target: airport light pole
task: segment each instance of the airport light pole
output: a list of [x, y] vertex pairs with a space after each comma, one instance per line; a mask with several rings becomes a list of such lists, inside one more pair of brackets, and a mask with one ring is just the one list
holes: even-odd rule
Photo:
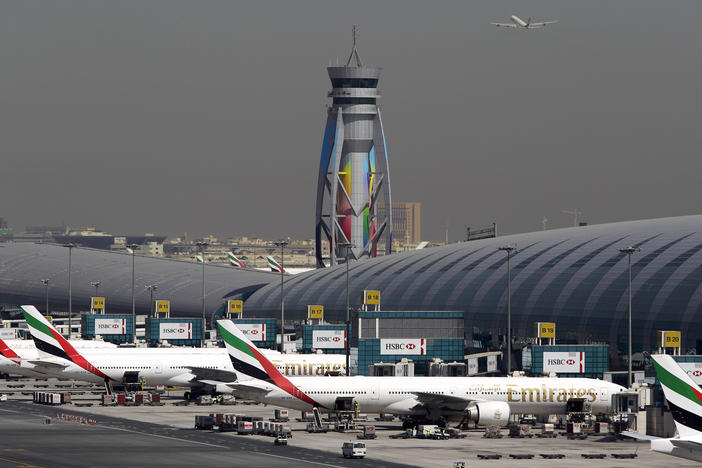
[[135, 309], [135, 252], [139, 245], [131, 243], [126, 245], [129, 253], [131, 253], [132, 259], [132, 265], [131, 288], [132, 317], [133, 334], [132, 337], [132, 342], [135, 343], [136, 341], [136, 332]]
[[91, 281], [90, 284], [92, 286], [95, 288], [95, 297], [99, 296], [98, 295], [98, 289], [101, 283], [100, 281]]
[[154, 284], [150, 284], [145, 287], [150, 293], [150, 316], [153, 317], [154, 315], [154, 306], [153, 297], [154, 293], [158, 288], [158, 286]]
[[642, 250], [641, 249], [633, 246], [629, 246], [624, 248], [620, 248], [619, 251], [627, 255], [628, 259], [628, 372], [627, 376], [628, 388], [631, 388], [632, 384], [632, 309], [631, 268], [631, 255]]
[[68, 333], [67, 337], [69, 340], [71, 336], [72, 320], [72, 292], [71, 277], [72, 255], [72, 250], [76, 245], [72, 243], [68, 243], [63, 246], [67, 248], [69, 252], [68, 261], [68, 292], [69, 312]]
[[41, 283], [45, 285], [45, 315], [49, 315], [49, 306], [48, 291], [49, 287], [50, 279], [46, 278], [47, 279], [41, 279]]
[[209, 242], [203, 241], [197, 241], [196, 244], [200, 251], [202, 259], [202, 311], [201, 309], [202, 316], [202, 327], [201, 346], [204, 346], [206, 325], [206, 318], [205, 295], [206, 290], [205, 287], [205, 248], [210, 245]]
[[284, 307], [284, 248], [290, 243], [286, 240], [281, 240], [273, 243], [281, 249], [281, 267], [280, 271], [281, 275], [281, 334], [280, 353], [284, 352], [284, 343], [285, 333], [284, 326], [285, 322]]
[[346, 376], [350, 376], [350, 342], [351, 338], [350, 325], [350, 293], [349, 270], [349, 254], [351, 249], [355, 247], [354, 243], [347, 242], [336, 244], [340, 247], [344, 247], [345, 251], [346, 275], [346, 333], [347, 337], [346, 348]]
[[507, 375], [511, 374], [511, 280], [510, 261], [512, 253], [516, 250], [516, 246], [509, 244], [498, 248], [498, 250], [503, 251], [507, 253]]

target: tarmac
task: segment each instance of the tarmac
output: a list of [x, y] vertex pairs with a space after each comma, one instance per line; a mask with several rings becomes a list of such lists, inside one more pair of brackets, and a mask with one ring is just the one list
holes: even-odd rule
[[[32, 389], [31, 379], [25, 388], [15, 389], [9, 400], [0, 404], [0, 466], [70, 466], [91, 467], [182, 466], [313, 467], [317, 466], [392, 467], [415, 466], [452, 468], [455, 462], [462, 461], [471, 467], [593, 467], [679, 467], [700, 466], [695, 462], [651, 452], [647, 442], [603, 436], [591, 436], [584, 440], [569, 440], [565, 437], [513, 439], [506, 436], [500, 439], [485, 439], [481, 430], [466, 431], [467, 438], [446, 440], [394, 439], [389, 437], [402, 432], [401, 421], [375, 422], [370, 414], [368, 423], [376, 426], [379, 438], [366, 441], [368, 454], [365, 459], [347, 460], [340, 455], [342, 442], [356, 440], [356, 433], [333, 432], [312, 434], [305, 431], [306, 423], [294, 421], [299, 412], [290, 411], [293, 434], [286, 447], [276, 447], [271, 437], [194, 430], [194, 416], [215, 413], [233, 413], [272, 419], [275, 407], [260, 405], [176, 405], [182, 392], [164, 395], [164, 406], [129, 406], [99, 407], [99, 396], [89, 392], [73, 396], [73, 402], [94, 403], [86, 408], [74, 405], [50, 406], [32, 404], [30, 395], [22, 395]], [[73, 415], [94, 420], [94, 425], [58, 419], [58, 414], [74, 420]], [[581, 454], [605, 454], [605, 459], [593, 460], [583, 458]], [[500, 454], [500, 460], [481, 460], [477, 455]], [[564, 459], [543, 459], [542, 454], [563, 454]], [[637, 454], [635, 459], [615, 459], [612, 455]], [[533, 454], [533, 459], [512, 459], [510, 455]], [[8, 391], [4, 381], [0, 386], [0, 393]], [[48, 392], [52, 388], [39, 388]]]

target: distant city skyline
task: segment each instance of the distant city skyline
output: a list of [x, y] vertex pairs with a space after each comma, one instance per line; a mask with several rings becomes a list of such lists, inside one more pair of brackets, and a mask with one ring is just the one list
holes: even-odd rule
[[[465, 238], [465, 226], [475, 229], [497, 223], [499, 235], [542, 230], [544, 216], [548, 229], [572, 226], [574, 208], [591, 224], [699, 213], [699, 175], [702, 171], [699, 92], [702, 64], [698, 61], [700, 2], [680, 1], [674, 7], [652, 0], [565, 2], [550, 0], [487, 2], [448, 0], [436, 4], [417, 1], [327, 3], [323, 1], [195, 2], [184, 0], [97, 2], [79, 0], [72, 2], [12, 2], [2, 5], [0, 19], [0, 85], [4, 91], [0, 123], [3, 165], [0, 174], [0, 214], [16, 231], [37, 224], [95, 227], [116, 234], [202, 235], [313, 238], [315, 185], [330, 85], [325, 67], [346, 60], [351, 49], [351, 27], [359, 25], [358, 49], [365, 65], [384, 67], [380, 90], [394, 200], [422, 203], [422, 240], [444, 241], [447, 225], [451, 242]], [[512, 16], [558, 19], [558, 23], [535, 31], [503, 29], [489, 24]]]

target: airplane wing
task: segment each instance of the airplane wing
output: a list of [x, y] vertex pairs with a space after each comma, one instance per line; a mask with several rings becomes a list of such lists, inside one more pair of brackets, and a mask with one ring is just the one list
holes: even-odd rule
[[517, 25], [513, 24], [501, 23], [490, 23], [490, 24], [498, 27], [502, 27], [517, 28]]
[[54, 362], [49, 361], [35, 360], [28, 360], [24, 361], [51, 372], [58, 372], [64, 370], [69, 364], [62, 364]]
[[417, 396], [417, 400], [424, 406], [451, 409], [460, 411], [466, 408], [471, 403], [479, 400], [472, 399], [449, 395], [424, 392], [418, 391], [419, 392], [411, 392]]
[[631, 431], [625, 431], [621, 432], [622, 437], [623, 436], [638, 440], [650, 441], [653, 440], [659, 439], [659, 437], [641, 434], [637, 432]]
[[527, 26], [530, 28], [542, 28], [550, 24], [553, 24], [558, 22], [556, 21], [548, 21], [546, 22], [531, 23]]
[[201, 381], [207, 380], [210, 381], [217, 381], [221, 383], [238, 381], [236, 372], [231, 371], [216, 369], [193, 366], [184, 366], [195, 376], [194, 380]]
[[669, 439], [673, 446], [677, 447], [691, 450], [698, 451], [702, 450], [702, 443], [695, 441], [687, 439]]
[[232, 389], [232, 393], [235, 397], [243, 399], [249, 399], [257, 401], [272, 391], [272, 388], [270, 389], [244, 383], [230, 383], [226, 385]]

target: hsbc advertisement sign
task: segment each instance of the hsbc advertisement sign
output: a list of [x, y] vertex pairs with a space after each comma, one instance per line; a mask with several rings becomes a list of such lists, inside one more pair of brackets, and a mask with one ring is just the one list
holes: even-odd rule
[[426, 355], [426, 339], [422, 338], [415, 339], [380, 339], [380, 355]]
[[164, 323], [162, 321], [159, 325], [159, 335], [160, 339], [192, 339], [193, 335], [192, 327], [192, 323]]
[[543, 352], [543, 372], [568, 373], [585, 373], [585, 352]]
[[127, 334], [126, 319], [118, 319], [96, 318], [94, 323], [96, 335], [123, 335]]
[[702, 385], [702, 363], [698, 362], [677, 362], [681, 369], [687, 373], [697, 385]]
[[263, 324], [248, 324], [236, 323], [236, 325], [249, 340], [254, 341], [266, 341], [266, 325], [262, 323]]
[[318, 349], [345, 349], [347, 345], [347, 335], [346, 330], [313, 330], [312, 335], [312, 347]]

